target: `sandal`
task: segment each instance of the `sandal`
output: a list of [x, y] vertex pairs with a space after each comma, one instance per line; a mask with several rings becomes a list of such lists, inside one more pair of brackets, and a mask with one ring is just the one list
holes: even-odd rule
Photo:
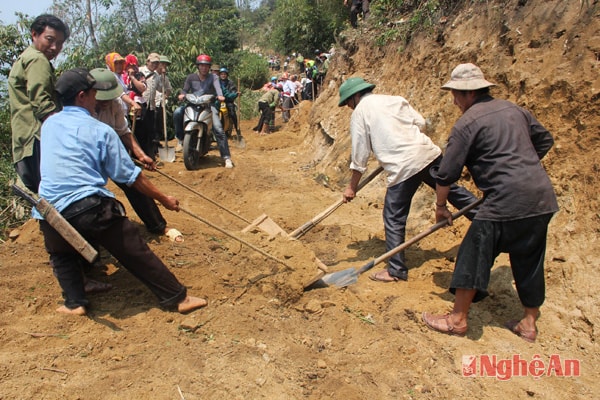
[[171, 228], [165, 232], [165, 234], [172, 242], [179, 243], [184, 242], [184, 238], [181, 232], [174, 228]]
[[534, 330], [523, 330], [520, 326], [520, 320], [511, 320], [505, 323], [505, 327], [515, 334], [520, 337], [524, 340], [530, 343], [534, 343], [536, 339], [538, 333], [537, 328]]
[[384, 269], [377, 272], [369, 275], [369, 278], [374, 281], [378, 282], [382, 282], [386, 283], [391, 282], [396, 282], [402, 279], [390, 275], [388, 271]]
[[453, 325], [449, 320], [450, 314], [442, 315], [437, 316], [423, 312], [422, 319], [425, 324], [431, 329], [438, 332], [443, 333], [450, 335], [461, 336], [461, 337], [465, 336], [468, 328], [468, 326], [460, 327], [460, 328]]

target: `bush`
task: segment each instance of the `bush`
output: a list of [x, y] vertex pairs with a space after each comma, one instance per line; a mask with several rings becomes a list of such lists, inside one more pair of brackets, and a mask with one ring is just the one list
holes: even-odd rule
[[10, 121], [10, 110], [7, 100], [4, 84], [0, 89], [1, 92], [0, 97], [0, 238], [5, 239], [9, 231], [13, 228], [19, 226], [29, 218], [31, 208], [12, 194], [11, 185], [16, 177], [12, 159], [12, 147]]

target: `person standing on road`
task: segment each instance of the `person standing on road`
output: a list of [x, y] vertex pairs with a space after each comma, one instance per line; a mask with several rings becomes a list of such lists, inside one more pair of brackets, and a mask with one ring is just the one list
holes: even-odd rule
[[[387, 174], [387, 188], [383, 213], [387, 252], [404, 243], [406, 224], [412, 199], [422, 182], [434, 189], [436, 181], [429, 171], [441, 162], [441, 150], [421, 130], [425, 125], [425, 120], [403, 97], [373, 94], [374, 85], [357, 76], [346, 80], [339, 88], [339, 106], [347, 106], [353, 110], [350, 123], [350, 131], [352, 142], [352, 152], [350, 168], [352, 172], [350, 183], [343, 193], [343, 202], [349, 202], [354, 199], [360, 179], [367, 167], [367, 162], [372, 152]], [[382, 282], [391, 282], [408, 279], [408, 270], [403, 252], [399, 252], [389, 259], [388, 268], [369, 275], [372, 280]], [[460, 186], [452, 185], [448, 199], [456, 207], [461, 209], [478, 200], [472, 193]], [[476, 208], [466, 215], [471, 219], [476, 214]]]
[[[116, 182], [124, 183], [157, 200], [169, 210], [179, 211], [178, 200], [159, 191], [133, 163], [115, 131], [107, 125], [90, 116], [95, 110], [97, 89], [109, 90], [109, 84], [97, 82], [86, 69], [73, 69], [63, 73], [56, 83], [56, 90], [64, 106], [64, 110], [48, 118], [42, 126], [40, 195], [56, 208], [83, 237], [93, 245], [100, 245], [112, 254], [127, 269], [156, 295], [163, 307], [176, 309], [182, 313], [206, 306], [206, 300], [188, 295], [186, 289], [151, 250], [144, 241], [135, 225], [127, 218], [123, 206], [105, 186], [109, 177]], [[34, 217], [40, 220], [40, 226], [54, 273], [63, 291], [64, 305], [58, 308], [57, 312], [74, 315], [85, 315], [89, 304], [85, 295], [83, 274], [78, 252], [62, 238], [40, 214], [34, 211]]]
[[11, 69], [8, 79], [8, 91], [11, 114], [12, 148], [14, 165], [17, 173], [24, 185], [33, 193], [37, 193], [40, 180], [40, 129], [43, 122], [51, 115], [59, 111], [59, 106], [54, 91], [55, 81], [54, 68], [50, 62], [58, 56], [62, 49], [64, 42], [70, 37], [70, 31], [67, 25], [61, 20], [53, 15], [43, 14], [35, 19], [30, 28], [32, 43], [17, 59]]
[[281, 84], [276, 84], [274, 88], [269, 90], [260, 97], [258, 103], [258, 107], [261, 114], [258, 124], [253, 130], [263, 136], [271, 133], [271, 129], [270, 126], [273, 119], [275, 107], [280, 104], [280, 95], [283, 88]]
[[[113, 74], [109, 70], [102, 68], [96, 68], [89, 72], [97, 82], [110, 85], [108, 89], [98, 89], [96, 95], [95, 118], [113, 128], [125, 146], [137, 160], [149, 170], [155, 170], [155, 163], [140, 147], [130, 129], [118, 99], [122, 95], [123, 91]], [[149, 232], [154, 234], [165, 235], [174, 242], [184, 242], [183, 234], [174, 228], [169, 228], [154, 199], [123, 183], [115, 183], [124, 192], [135, 212], [140, 218]]]
[[488, 295], [487, 288], [494, 261], [500, 252], [508, 253], [517, 292], [524, 309], [522, 320], [509, 321], [506, 326], [514, 333], [529, 342], [535, 341], [537, 334], [536, 320], [545, 297], [544, 264], [547, 228], [553, 214], [558, 211], [557, 200], [550, 180], [540, 161], [554, 144], [552, 135], [527, 111], [508, 101], [493, 98], [489, 93], [489, 88], [495, 85], [485, 79], [481, 69], [473, 64], [460, 64], [452, 71], [450, 80], [441, 88], [451, 91], [455, 104], [463, 114], [452, 128], [444, 158], [437, 171], [436, 208], [436, 221], [451, 220], [451, 215], [445, 206], [450, 185], [459, 179], [464, 165], [468, 169], [475, 183], [484, 194], [484, 200], [459, 249], [449, 290], [456, 295], [452, 313], [444, 315], [423, 314], [423, 322], [432, 329], [447, 334], [466, 335], [468, 313], [471, 303], [479, 301]]
[[238, 123], [237, 112], [237, 108], [235, 102], [239, 95], [237, 87], [233, 81], [229, 79], [229, 70], [225, 67], [221, 67], [219, 71], [220, 84], [223, 94], [228, 112], [229, 117], [238, 136], [241, 136], [241, 132]]
[[286, 71], [281, 77], [283, 88], [282, 95], [283, 99], [283, 103], [282, 105], [283, 109], [282, 114], [282, 118], [284, 122], [288, 122], [291, 114], [290, 110], [294, 108], [294, 104], [293, 99], [295, 98], [296, 84], [289, 79], [289, 75]]

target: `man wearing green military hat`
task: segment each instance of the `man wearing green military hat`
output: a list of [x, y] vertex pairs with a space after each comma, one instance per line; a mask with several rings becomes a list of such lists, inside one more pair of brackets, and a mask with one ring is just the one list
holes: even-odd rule
[[[350, 184], [343, 193], [343, 202], [349, 202], [355, 198], [358, 184], [367, 167], [367, 163], [372, 153], [387, 174], [387, 186], [383, 214], [386, 238], [386, 250], [390, 251], [404, 242], [406, 223], [412, 199], [422, 182], [434, 189], [436, 182], [429, 170], [438, 166], [442, 158], [441, 151], [422, 130], [425, 126], [425, 119], [403, 97], [376, 94], [372, 93], [376, 85], [368, 82], [359, 76], [347, 79], [339, 88], [339, 107], [346, 106], [353, 110], [350, 122], [350, 131], [352, 142], [352, 152], [350, 168], [352, 172]], [[403, 252], [399, 252], [389, 259], [388, 268], [369, 275], [372, 280], [380, 282], [393, 282], [408, 279], [408, 270]], [[478, 199], [463, 187], [452, 185], [448, 201], [456, 207], [461, 209]], [[472, 219], [477, 211], [471, 211], [467, 216]]]

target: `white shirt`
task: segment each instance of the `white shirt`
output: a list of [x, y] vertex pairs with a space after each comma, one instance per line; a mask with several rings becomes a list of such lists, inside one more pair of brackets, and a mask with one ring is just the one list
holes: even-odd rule
[[290, 80], [288, 79], [284, 81], [283, 86], [283, 96], [286, 97], [293, 97], [295, 94], [296, 89], [296, 85]]
[[416, 110], [411, 107], [407, 100], [399, 96], [379, 95], [368, 93], [363, 96], [351, 115], [350, 130], [352, 141], [352, 159], [350, 168], [364, 174], [371, 151], [387, 173], [387, 186], [391, 187], [415, 175], [441, 154], [440, 148], [433, 143], [429, 137], [422, 133], [420, 129], [425, 126], [425, 120]]
[[118, 135], [120, 137], [130, 133], [130, 131], [127, 120], [120, 105], [119, 100], [121, 99], [115, 99], [110, 102], [106, 108], [99, 108], [94, 116], [98, 120], [108, 125], [114, 129]]

